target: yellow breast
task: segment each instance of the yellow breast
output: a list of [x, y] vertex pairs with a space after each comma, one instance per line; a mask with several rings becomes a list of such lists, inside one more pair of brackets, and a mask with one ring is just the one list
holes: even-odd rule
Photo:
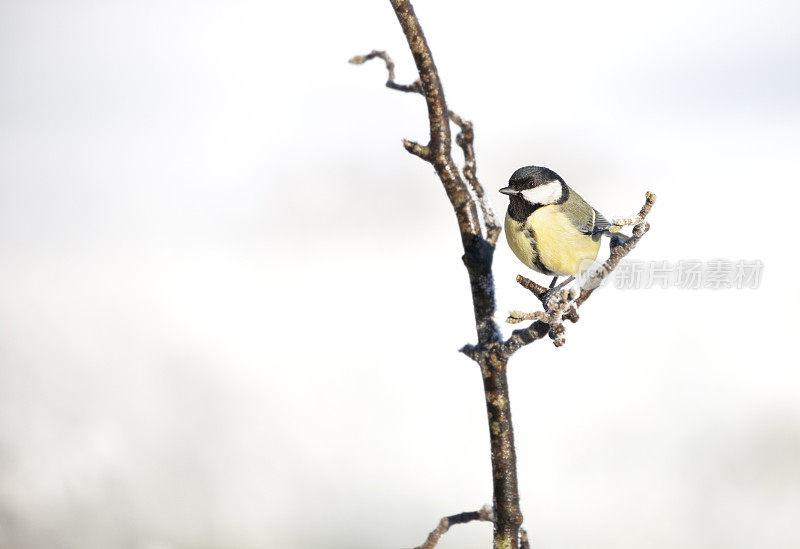
[[509, 245], [519, 259], [532, 269], [545, 274], [563, 276], [576, 275], [584, 271], [596, 258], [600, 245], [600, 235], [591, 236], [580, 233], [567, 217], [554, 205], [539, 207], [525, 222], [519, 222], [507, 215], [505, 222], [506, 235]]

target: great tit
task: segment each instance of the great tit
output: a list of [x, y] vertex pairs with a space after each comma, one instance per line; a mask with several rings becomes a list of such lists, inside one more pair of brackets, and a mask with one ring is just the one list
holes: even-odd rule
[[519, 260], [535, 271], [555, 277], [550, 285], [551, 290], [555, 288], [559, 276], [570, 276], [557, 290], [587, 269], [597, 257], [602, 234], [610, 234], [611, 223], [570, 188], [558, 174], [545, 167], [527, 166], [518, 169], [511, 175], [508, 186], [499, 190], [510, 197], [510, 201], [505, 220], [505, 231], [508, 244]]

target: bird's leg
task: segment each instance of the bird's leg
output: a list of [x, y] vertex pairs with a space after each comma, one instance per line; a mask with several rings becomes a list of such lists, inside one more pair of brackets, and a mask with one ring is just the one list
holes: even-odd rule
[[568, 278], [563, 282], [554, 288], [554, 291], [558, 291], [562, 289], [574, 280], [575, 280], [575, 276], [571, 276]]
[[558, 277], [554, 277], [554, 278], [550, 285], [550, 289], [544, 294], [542, 298], [542, 302], [546, 304], [551, 297], [556, 294], [575, 279], [575, 276], [571, 276], [561, 283], [557, 285], [556, 284]]

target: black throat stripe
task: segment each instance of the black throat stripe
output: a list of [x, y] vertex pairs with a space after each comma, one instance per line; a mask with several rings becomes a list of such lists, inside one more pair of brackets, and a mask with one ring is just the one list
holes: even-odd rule
[[510, 217], [517, 222], [523, 222], [537, 209], [542, 205], [533, 205], [522, 198], [513, 194], [510, 198], [510, 203], [507, 211]]

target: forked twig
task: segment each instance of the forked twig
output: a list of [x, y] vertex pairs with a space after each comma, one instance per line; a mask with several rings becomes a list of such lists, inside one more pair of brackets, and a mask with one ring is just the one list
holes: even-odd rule
[[[497, 222], [493, 211], [485, 195], [484, 189], [477, 177], [477, 166], [474, 149], [474, 134], [472, 122], [464, 119], [448, 108], [448, 118], [458, 126], [460, 130], [455, 139], [456, 143], [462, 150], [464, 157], [464, 165], [461, 170], [471, 189], [480, 207], [487, 233], [486, 239], [491, 245], [495, 244], [502, 228]], [[384, 61], [388, 74], [386, 86], [391, 89], [408, 93], [417, 93], [421, 95], [426, 94], [419, 78], [410, 84], [400, 84], [396, 82], [394, 69], [396, 65], [386, 51], [378, 50], [373, 50], [369, 53], [364, 55], [357, 55], [348, 60], [352, 64], [362, 64], [372, 59], [378, 58]], [[430, 161], [430, 148], [410, 140], [403, 140], [404, 147], [411, 153], [425, 160]]]

